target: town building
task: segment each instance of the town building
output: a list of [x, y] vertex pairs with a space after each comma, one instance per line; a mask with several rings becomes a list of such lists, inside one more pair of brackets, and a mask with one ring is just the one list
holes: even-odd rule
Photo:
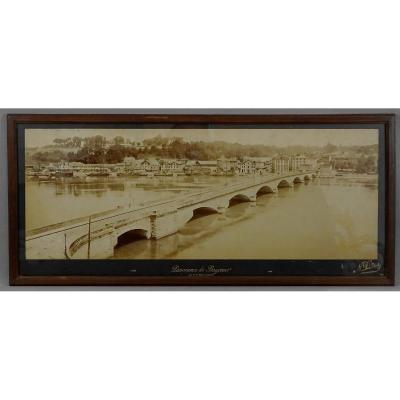
[[125, 157], [124, 160], [124, 168], [126, 173], [128, 173], [136, 175], [140, 175], [145, 173], [146, 162], [145, 164], [144, 161], [146, 160], [141, 159], [137, 159], [134, 157]]
[[239, 174], [255, 174], [256, 169], [255, 168], [255, 163], [252, 161], [248, 159], [243, 161], [239, 164], [238, 170]]
[[272, 158], [270, 157], [244, 157], [244, 162], [248, 161], [252, 162], [252, 168], [250, 169], [251, 173], [259, 174], [261, 175], [267, 173], [272, 172]]
[[289, 172], [290, 168], [290, 157], [283, 155], [279, 155], [275, 157], [274, 157], [272, 161], [272, 172], [279, 174]]
[[306, 156], [301, 154], [296, 154], [298, 155], [292, 155], [290, 158], [290, 170], [293, 171], [300, 171], [305, 169], [306, 161]]
[[197, 172], [199, 172], [206, 175], [215, 173], [219, 170], [218, 163], [216, 160], [210, 160], [206, 161], [196, 161], [195, 170]]
[[317, 161], [318, 166], [330, 164], [332, 163], [332, 158], [331, 154], [324, 154], [320, 156]]
[[163, 159], [159, 160], [159, 171], [165, 174], [169, 174], [182, 173], [184, 172], [185, 163], [183, 160], [169, 159]]
[[235, 158], [222, 158], [217, 160], [217, 165], [220, 171], [224, 173], [233, 173], [238, 167], [240, 162]]
[[307, 157], [304, 166], [306, 170], [314, 170], [318, 169], [318, 159], [313, 157]]
[[136, 162], [136, 158], [134, 157], [125, 157], [124, 160], [124, 166], [126, 170], [128, 170], [133, 169], [133, 166]]
[[184, 168], [185, 169], [183, 169], [186, 174], [190, 175], [195, 172], [196, 166], [196, 160], [187, 160], [185, 163]]
[[154, 159], [144, 159], [142, 162], [142, 166], [145, 172], [156, 172], [160, 170], [160, 164], [158, 160]]

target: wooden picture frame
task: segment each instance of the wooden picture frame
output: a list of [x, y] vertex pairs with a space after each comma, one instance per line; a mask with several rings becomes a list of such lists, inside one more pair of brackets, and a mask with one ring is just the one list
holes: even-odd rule
[[[10, 285], [131, 285], [214, 286], [313, 285], [343, 286], [360, 285], [393, 285], [395, 277], [395, 136], [394, 115], [390, 114], [270, 115], [247, 115], [153, 114], [8, 114], [8, 165], [9, 187], [9, 239]], [[377, 169], [379, 178], [378, 195], [379, 236], [377, 242], [377, 259], [368, 259], [361, 263], [353, 260], [348, 269], [341, 273], [324, 274], [324, 261], [316, 260], [308, 263], [319, 273], [305, 274], [296, 272], [296, 260], [277, 259], [277, 273], [269, 274], [266, 267], [270, 262], [269, 258], [253, 260], [206, 259], [184, 260], [146, 260], [150, 271], [153, 264], [156, 272], [151, 275], [137, 274], [136, 267], [142, 260], [127, 260], [123, 261], [87, 259], [70, 260], [66, 249], [66, 260], [42, 259], [33, 261], [26, 258], [25, 195], [25, 129], [48, 129], [88, 129], [134, 129], [139, 126], [144, 129], [157, 129], [162, 126], [166, 129], [233, 129], [287, 129], [321, 129], [376, 129], [379, 137]], [[297, 169], [291, 176], [294, 180], [296, 173], [299, 183], [305, 179], [310, 169]], [[94, 239], [90, 237], [90, 217], [88, 240], [85, 235], [88, 249]], [[119, 272], [112, 274], [111, 265], [116, 265]], [[252, 274], [246, 275], [245, 267], [254, 270]], [[305, 263], [299, 263], [299, 267], [305, 272]], [[39, 274], [34, 268], [41, 269]]]

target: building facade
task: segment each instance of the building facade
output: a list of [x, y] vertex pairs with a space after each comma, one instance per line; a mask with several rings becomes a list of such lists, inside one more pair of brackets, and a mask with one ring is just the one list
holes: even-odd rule
[[272, 162], [273, 171], [274, 173], [279, 174], [289, 172], [290, 168], [290, 157], [284, 155], [280, 155], [278, 156], [273, 158], [273, 164]]
[[237, 169], [240, 162], [235, 158], [220, 158], [222, 159], [218, 159], [217, 162], [218, 167], [220, 170], [221, 171], [225, 173], [233, 173]]
[[290, 170], [293, 171], [300, 171], [305, 169], [306, 161], [306, 156], [304, 155], [298, 154], [290, 157]]

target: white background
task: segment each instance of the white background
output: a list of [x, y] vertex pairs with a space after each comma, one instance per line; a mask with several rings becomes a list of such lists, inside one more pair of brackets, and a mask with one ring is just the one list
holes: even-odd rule
[[[308, 399], [399, 399], [399, 292], [362, 292], [198, 291], [59, 292], [0, 292], [0, 397], [5, 400], [172, 399]], [[135, 107], [144, 108], [237, 107], [241, 108], [302, 107], [399, 107], [399, 15], [397, 1], [200, 1], [29, 1], [1, 1], [0, 8], [0, 107]]]

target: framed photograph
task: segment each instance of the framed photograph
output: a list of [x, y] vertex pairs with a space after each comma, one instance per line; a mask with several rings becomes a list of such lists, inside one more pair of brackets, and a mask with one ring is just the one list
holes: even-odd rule
[[394, 116], [389, 114], [333, 115], [172, 115], [105, 114], [89, 115], [14, 114], [8, 116], [10, 285], [394, 285], [394, 194]]

